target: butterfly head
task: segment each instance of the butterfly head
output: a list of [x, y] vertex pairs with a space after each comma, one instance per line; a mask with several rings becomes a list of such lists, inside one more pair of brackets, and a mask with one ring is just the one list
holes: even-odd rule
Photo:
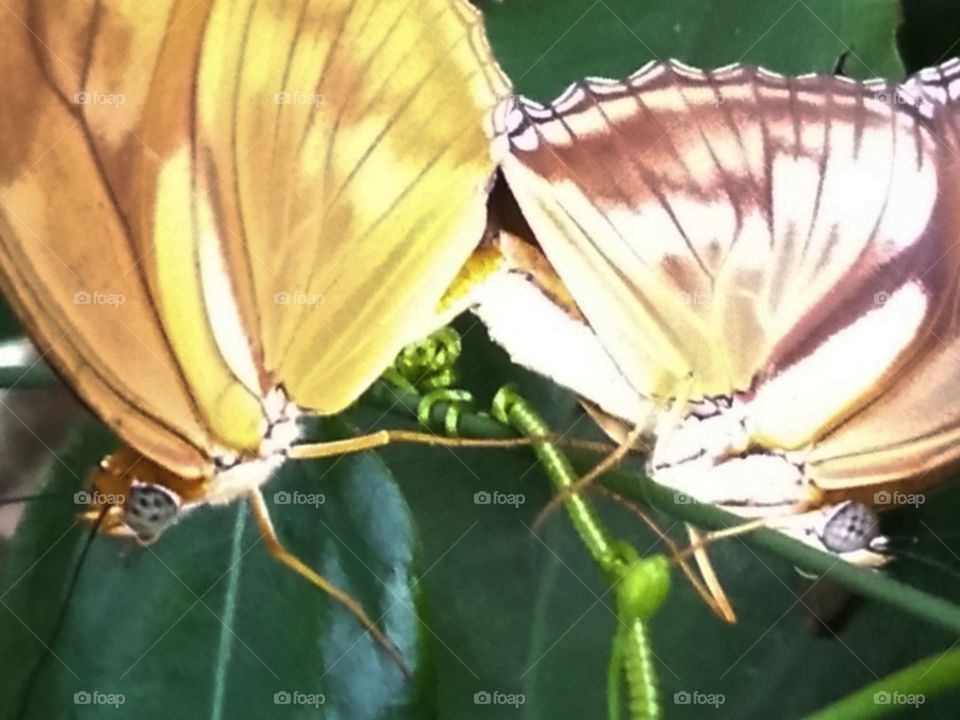
[[105, 457], [91, 475], [89, 491], [78, 493], [77, 497], [86, 503], [86, 509], [82, 517], [89, 522], [99, 522], [99, 532], [115, 536], [135, 538], [145, 543], [154, 541], [177, 520], [183, 507], [203, 494], [203, 488], [208, 484], [204, 479], [185, 478], [150, 460], [131, 448], [123, 448]]
[[880, 520], [876, 511], [863, 503], [852, 501], [846, 501], [829, 509], [821, 531], [820, 538], [825, 548], [831, 552], [838, 554], [851, 553], [861, 553], [874, 549], [883, 542], [883, 537], [880, 533]]
[[261, 444], [256, 453], [220, 448], [205, 470], [201, 465], [195, 476], [181, 475], [130, 447], [125, 447], [105, 457], [91, 475], [88, 491], [77, 493], [76, 500], [86, 506], [83, 519], [99, 523], [99, 532], [110, 535], [133, 538], [145, 543], [153, 542], [186, 511], [202, 504], [219, 504], [243, 497], [266, 482], [286, 458], [287, 450], [300, 436], [300, 409], [287, 399], [282, 387], [277, 387], [264, 397], [265, 427]]

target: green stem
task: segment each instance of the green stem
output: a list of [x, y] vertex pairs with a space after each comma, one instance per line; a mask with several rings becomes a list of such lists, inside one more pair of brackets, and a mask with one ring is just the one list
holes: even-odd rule
[[[828, 577], [838, 584], [858, 594], [895, 607], [913, 616], [960, 634], [960, 606], [905, 584], [879, 572], [838, 561], [835, 556], [821, 552], [774, 530], [758, 530], [740, 537], [741, 541], [752, 547], [764, 549], [810, 573]], [[744, 520], [715, 506], [696, 503], [678, 503], [673, 490], [655, 483], [641, 474], [617, 469], [609, 472], [599, 480], [606, 486], [627, 498], [648, 507], [655, 507], [675, 518], [708, 530], [722, 529], [742, 524]], [[461, 413], [458, 431], [462, 437], [495, 438], [515, 437], [516, 433], [507, 426], [486, 415], [474, 413]], [[374, 387], [370, 398], [379, 404], [416, 419], [419, 396], [407, 394], [398, 395], [386, 389]], [[596, 459], [584, 453], [570, 451], [574, 468], [590, 466]], [[441, 403], [433, 408], [433, 415], [438, 425], [442, 424], [447, 409]]]
[[662, 717], [657, 676], [657, 671], [645, 622], [637, 618], [631, 622], [629, 628], [620, 628], [619, 633], [623, 635], [624, 668], [629, 696], [628, 703], [631, 720], [658, 720]]
[[618, 627], [614, 634], [611, 655], [608, 665], [607, 682], [607, 703], [609, 720], [620, 720], [622, 703], [620, 695], [622, 673], [623, 669], [623, 644], [624, 640], [622, 630]]
[[878, 718], [912, 709], [934, 696], [956, 687], [960, 676], [960, 648], [945, 653], [923, 659], [901, 670], [862, 688], [848, 696], [808, 716], [805, 720], [864, 720]]
[[[573, 494], [568, 497], [564, 504], [576, 531], [591, 554], [604, 570], [608, 570], [610, 554], [610, 540], [596, 513], [583, 496], [579, 494]], [[533, 448], [538, 459], [558, 492], [562, 492], [572, 486], [579, 478], [567, 457], [551, 442], [536, 443]], [[544, 437], [551, 434], [544, 421], [523, 398], [514, 395], [507, 411], [510, 424], [522, 435], [533, 437]]]
[[[619, 720], [621, 707], [620, 692], [621, 676], [625, 681], [630, 720], [661, 720], [656, 669], [643, 616], [651, 615], [661, 605], [669, 586], [669, 563], [664, 559], [661, 563], [643, 564], [637, 557], [636, 550], [622, 542], [613, 543], [591, 505], [579, 494], [570, 494], [563, 503], [579, 536], [607, 577], [617, 597], [618, 619], [608, 671], [608, 709], [611, 720]], [[534, 438], [551, 436], [550, 429], [529, 403], [508, 387], [499, 392], [493, 402], [495, 416], [506, 421], [522, 435]], [[533, 446], [536, 455], [559, 494], [574, 486], [579, 477], [567, 457], [552, 442], [540, 442]], [[651, 583], [658, 585], [657, 589], [650, 587]]]

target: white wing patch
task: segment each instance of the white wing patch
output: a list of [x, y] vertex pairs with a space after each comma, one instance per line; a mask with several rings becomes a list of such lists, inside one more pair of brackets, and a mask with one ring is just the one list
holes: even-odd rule
[[[483, 294], [474, 311], [489, 329], [495, 340], [510, 350], [512, 360], [521, 365], [549, 375], [554, 381], [573, 389], [579, 394], [590, 399], [606, 412], [621, 418], [634, 418], [652, 415], [652, 403], [640, 397], [626, 381], [587, 324], [574, 321], [520, 273], [505, 273], [496, 276], [483, 286]], [[525, 308], [521, 318], [516, 311], [519, 307]]]
[[200, 269], [204, 303], [214, 337], [220, 352], [229, 369], [255, 397], [263, 397], [249, 338], [243, 326], [213, 218], [208, 203], [198, 202], [198, 212], [205, 216], [200, 218], [201, 230], [198, 246]]
[[769, 448], [796, 449], [807, 443], [856, 405], [859, 399], [882, 385], [882, 378], [902, 352], [910, 346], [923, 322], [929, 301], [919, 283], [909, 283], [890, 295], [879, 294], [875, 308], [832, 336], [801, 360], [761, 385], [749, 406], [747, 420], [753, 438]]

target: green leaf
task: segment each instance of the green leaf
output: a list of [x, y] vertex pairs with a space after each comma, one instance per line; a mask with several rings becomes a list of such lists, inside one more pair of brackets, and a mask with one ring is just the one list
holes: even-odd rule
[[831, 72], [841, 54], [850, 51], [845, 71], [852, 77], [903, 77], [903, 69], [895, 43], [895, 34], [900, 11], [895, 0], [643, 0], [623, 0], [547, 2], [540, 0], [510, 0], [486, 5], [490, 34], [501, 63], [520, 91], [540, 100], [549, 100], [570, 83], [585, 76], [624, 77], [651, 60], [675, 59], [705, 69], [739, 62], [757, 64], [781, 73]]
[[[289, 462], [264, 488], [279, 537], [299, 557], [356, 598], [400, 648], [418, 675], [410, 681], [346, 610], [268, 555], [245, 504], [200, 509], [188, 514], [154, 545], [144, 548], [103, 536], [93, 536], [75, 517], [81, 506], [71, 502], [81, 473], [94, 464], [111, 444], [102, 429], [77, 435], [48, 487], [64, 498], [32, 503], [21, 525], [0, 588], [0, 657], [15, 659], [0, 677], [0, 706], [3, 718], [110, 717], [167, 718], [173, 708], [192, 718], [316, 717], [318, 703], [327, 717], [372, 718], [409, 717], [424, 713], [434, 701], [422, 669], [430, 665], [417, 612], [420, 602], [415, 570], [416, 540], [407, 508], [384, 465], [372, 453], [333, 461]], [[118, 715], [108, 702], [122, 696], [123, 712]]]

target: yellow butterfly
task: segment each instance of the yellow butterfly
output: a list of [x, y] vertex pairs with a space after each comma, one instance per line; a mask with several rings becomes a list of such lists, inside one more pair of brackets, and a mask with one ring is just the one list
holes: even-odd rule
[[[569, 386], [629, 428], [629, 440], [650, 442], [648, 469], [654, 479], [677, 490], [678, 503], [691, 496], [749, 516], [805, 514], [777, 521], [785, 530], [814, 546], [866, 564], [884, 562], [870, 547], [875, 530], [868, 507], [904, 503], [923, 489], [954, 475], [960, 462], [960, 417], [957, 410], [960, 254], [955, 251], [958, 111], [960, 60], [921, 72], [902, 85], [825, 76], [786, 77], [744, 65], [703, 72], [677, 62], [651, 63], [623, 81], [591, 79], [575, 84], [548, 106], [521, 99], [511, 113], [511, 151], [502, 168], [518, 206], [499, 241], [508, 268], [477, 310], [515, 359]], [[546, 257], [522, 241], [534, 236]], [[557, 294], [555, 272], [569, 293]]]
[[487, 189], [503, 148], [501, 104], [508, 86], [491, 56], [477, 12], [463, 0], [364, 1], [360, 0], [161, 2], [13, 0], [0, 9], [0, 285], [42, 354], [128, 447], [108, 457], [94, 476], [90, 513], [106, 532], [153, 539], [179, 515], [200, 505], [249, 498], [269, 547], [280, 559], [348, 605], [371, 630], [374, 625], [350, 599], [283, 549], [270, 524], [259, 488], [289, 455], [327, 455], [382, 443], [382, 436], [298, 450], [299, 417], [339, 413], [375, 380], [402, 347], [442, 322], [439, 300], [484, 231]]

